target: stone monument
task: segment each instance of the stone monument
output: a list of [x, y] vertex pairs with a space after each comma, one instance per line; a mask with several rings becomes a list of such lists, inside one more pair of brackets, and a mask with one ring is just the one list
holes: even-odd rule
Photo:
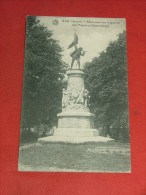
[[[67, 73], [68, 78], [67, 87], [66, 89], [63, 89], [62, 96], [62, 112], [57, 115], [58, 119], [58, 128], [54, 131], [54, 135], [49, 137], [41, 138], [40, 137], [39, 141], [60, 142], [79, 143], [90, 142], [99, 142], [99, 141], [103, 142], [107, 141], [112, 140], [112, 139], [99, 136], [98, 129], [97, 131], [94, 127], [94, 114], [91, 113], [89, 109], [90, 98], [88, 90], [86, 89], [85, 88], [84, 82], [85, 74], [80, 68], [80, 57], [85, 55], [85, 50], [84, 52], [82, 47], [77, 48], [78, 41], [78, 37], [76, 33], [75, 32], [73, 42], [69, 45], [68, 49], [69, 49], [73, 47], [76, 49], [69, 55], [72, 57], [71, 68]], [[73, 69], [73, 65], [76, 60], [78, 67], [78, 69]]]
[[54, 133], [54, 135], [75, 136], [79, 136], [77, 137], [84, 136], [93, 136], [94, 134], [98, 134], [98, 132], [94, 127], [94, 114], [90, 113], [89, 106], [89, 100], [90, 98], [89, 93], [86, 88], [85, 90], [84, 81], [85, 73], [82, 71], [78, 69], [78, 70], [73, 69], [67, 72], [68, 80], [67, 89], [65, 90], [64, 88], [63, 92], [62, 103], [62, 112], [57, 115], [58, 119], [58, 128]]

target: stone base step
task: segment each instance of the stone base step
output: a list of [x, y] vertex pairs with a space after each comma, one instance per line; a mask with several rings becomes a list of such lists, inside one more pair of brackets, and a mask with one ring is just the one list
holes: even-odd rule
[[109, 142], [114, 141], [113, 139], [106, 137], [98, 136], [84, 137], [86, 136], [82, 137], [77, 137], [73, 136], [75, 137], [67, 136], [48, 136], [50, 137], [39, 138], [38, 142], [39, 141], [41, 143], [70, 143], [75, 144], [86, 143], [90, 143], [97, 142], [95, 143], [99, 142], [97, 143], [101, 142], [101, 143], [105, 142], [105, 143]]

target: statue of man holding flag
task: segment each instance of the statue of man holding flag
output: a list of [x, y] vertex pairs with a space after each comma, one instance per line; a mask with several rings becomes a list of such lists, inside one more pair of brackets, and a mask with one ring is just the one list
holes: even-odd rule
[[74, 62], [77, 61], [78, 69], [80, 69], [80, 57], [85, 55], [85, 50], [84, 52], [82, 47], [77, 48], [78, 41], [78, 37], [76, 33], [74, 33], [74, 39], [72, 43], [68, 46], [68, 49], [72, 48], [74, 45], [75, 49], [73, 52], [71, 52], [70, 56], [72, 57], [71, 68], [72, 70]]

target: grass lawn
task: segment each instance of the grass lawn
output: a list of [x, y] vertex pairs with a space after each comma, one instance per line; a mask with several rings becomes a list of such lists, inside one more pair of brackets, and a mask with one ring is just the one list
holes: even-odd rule
[[76, 172], [82, 172], [80, 171], [87, 172], [130, 172], [131, 167], [130, 156], [130, 148], [129, 144], [109, 143], [97, 143], [75, 144], [51, 143], [47, 144], [33, 143], [33, 144], [21, 146], [19, 154], [19, 171], [54, 171], [61, 172], [59, 171]]

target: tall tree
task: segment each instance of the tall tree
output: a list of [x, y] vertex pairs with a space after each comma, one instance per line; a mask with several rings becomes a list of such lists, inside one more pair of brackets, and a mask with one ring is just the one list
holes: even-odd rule
[[112, 136], [118, 140], [121, 132], [123, 139], [128, 139], [128, 134], [129, 136], [128, 129], [128, 94], [127, 71], [127, 64], [126, 33], [125, 31], [119, 35], [117, 41], [111, 42], [107, 48], [104, 52], [100, 53], [99, 57], [94, 58], [91, 63], [86, 63], [84, 70], [87, 74], [86, 79], [86, 85], [90, 92], [91, 96], [91, 109], [95, 114], [95, 120], [97, 127], [101, 126], [105, 128], [106, 132], [112, 127]]
[[61, 56], [62, 49], [57, 41], [52, 38], [53, 32], [48, 30], [47, 28], [41, 25], [39, 21], [36, 17], [28, 16], [27, 18], [26, 31], [25, 54], [24, 72], [23, 91], [22, 115], [21, 120], [21, 127], [32, 127], [36, 125], [47, 123], [51, 126], [55, 124], [57, 119], [56, 117], [58, 112], [60, 111], [61, 105], [61, 92], [65, 70], [66, 64], [62, 60], [62, 54]]

